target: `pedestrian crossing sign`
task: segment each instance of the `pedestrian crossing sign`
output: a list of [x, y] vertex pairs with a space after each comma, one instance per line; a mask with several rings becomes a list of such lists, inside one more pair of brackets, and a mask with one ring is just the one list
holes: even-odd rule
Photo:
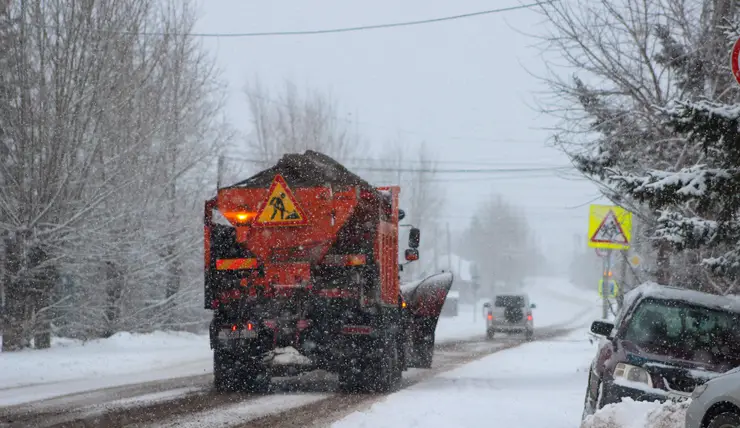
[[631, 213], [623, 208], [617, 206], [597, 205], [591, 205], [590, 209], [588, 237], [589, 236], [588, 247], [618, 250], [625, 250], [630, 248], [631, 234]]
[[268, 192], [268, 197], [263, 203], [257, 214], [254, 224], [261, 226], [290, 226], [303, 225], [307, 224], [307, 218], [305, 214], [298, 204], [297, 200], [290, 190], [284, 178], [278, 174], [275, 177]]

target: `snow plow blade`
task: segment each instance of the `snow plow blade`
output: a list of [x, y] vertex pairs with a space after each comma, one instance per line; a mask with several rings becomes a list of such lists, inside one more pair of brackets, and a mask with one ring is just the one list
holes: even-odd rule
[[432, 275], [422, 280], [406, 284], [401, 286], [401, 294], [406, 303], [409, 317], [409, 327], [407, 331], [407, 352], [409, 353], [408, 366], [416, 368], [430, 368], [432, 363], [436, 328], [442, 309], [454, 279], [452, 272], [445, 272]]

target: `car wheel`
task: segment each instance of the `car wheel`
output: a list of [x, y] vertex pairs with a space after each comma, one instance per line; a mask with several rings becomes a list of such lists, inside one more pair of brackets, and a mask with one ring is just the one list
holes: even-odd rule
[[593, 415], [595, 411], [593, 401], [590, 395], [590, 390], [591, 378], [592, 374], [590, 373], [587, 381], [587, 385], [584, 400], [582, 416], [581, 420], [583, 421], [588, 416]]
[[604, 406], [604, 383], [600, 382], [598, 386], [597, 395], [594, 408], [594, 411], [599, 410]]
[[712, 419], [707, 426], [707, 428], [736, 428], [740, 426], [740, 414], [731, 411], [729, 412], [725, 412], [718, 415], [713, 418]]
[[494, 338], [494, 334], [495, 335], [493, 330], [487, 330], [487, 339], [491, 340]]

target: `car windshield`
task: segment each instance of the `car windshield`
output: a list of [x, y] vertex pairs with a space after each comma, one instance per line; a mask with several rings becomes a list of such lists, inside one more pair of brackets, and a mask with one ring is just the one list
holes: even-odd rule
[[740, 317], [737, 313], [676, 301], [653, 299], [647, 299], [638, 306], [625, 331], [624, 338], [649, 352], [708, 364], [734, 367], [740, 365]]
[[519, 307], [524, 306], [524, 298], [521, 296], [497, 296], [495, 302], [495, 307]]

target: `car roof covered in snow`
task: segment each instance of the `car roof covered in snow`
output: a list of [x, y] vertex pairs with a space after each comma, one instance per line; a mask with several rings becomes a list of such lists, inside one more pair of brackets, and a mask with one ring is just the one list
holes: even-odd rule
[[512, 291], [510, 292], [501, 292], [495, 293], [495, 297], [504, 296], [516, 296], [527, 297], [528, 293], [523, 291], [519, 292], [520, 291]]
[[647, 282], [639, 286], [625, 294], [625, 306], [631, 305], [634, 300], [639, 297], [642, 299], [647, 298], [670, 300], [677, 300], [715, 309], [722, 309], [740, 313], [740, 297], [736, 296], [723, 296], [672, 286], [661, 285], [653, 282]]

